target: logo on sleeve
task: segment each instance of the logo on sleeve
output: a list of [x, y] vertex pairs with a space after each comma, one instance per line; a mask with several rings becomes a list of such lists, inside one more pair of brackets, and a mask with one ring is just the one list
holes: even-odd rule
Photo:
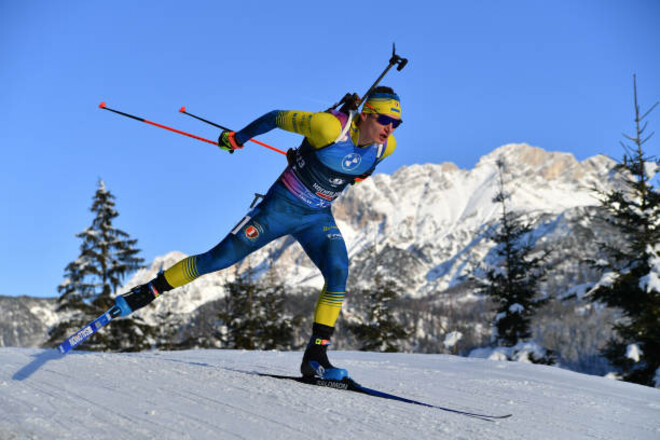
[[245, 235], [246, 233], [246, 237], [253, 240], [259, 237], [259, 231], [253, 226], [249, 226], [246, 230]]
[[252, 242], [256, 241], [260, 236], [263, 232], [263, 227], [258, 223], [252, 220], [251, 224], [247, 225], [244, 230], [244, 234], [246, 238]]

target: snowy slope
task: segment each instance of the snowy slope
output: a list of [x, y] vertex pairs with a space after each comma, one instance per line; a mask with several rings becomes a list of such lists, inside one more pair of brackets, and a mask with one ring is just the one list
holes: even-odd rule
[[53, 350], [2, 348], [0, 352], [0, 439], [24, 438], [179, 439], [429, 439], [445, 438], [478, 439], [658, 439], [660, 435], [660, 390], [542, 366], [437, 355], [384, 354], [347, 352], [333, 352], [333, 357], [364, 385], [438, 405], [463, 410], [515, 414], [512, 418], [494, 423], [409, 404], [245, 374], [234, 370], [259, 371], [283, 374], [296, 373], [301, 353], [289, 352], [257, 352], [213, 350], [112, 354], [75, 352], [63, 358]]

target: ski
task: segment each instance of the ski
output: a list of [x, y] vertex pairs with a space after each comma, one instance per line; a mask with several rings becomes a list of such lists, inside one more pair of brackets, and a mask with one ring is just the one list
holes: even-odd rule
[[115, 305], [107, 311], [61, 343], [58, 348], [61, 354], [65, 354], [80, 344], [87, 339], [93, 334], [106, 325], [113, 319], [120, 316], [121, 312], [118, 306]]
[[512, 414], [500, 415], [494, 415], [477, 413], [450, 408], [431, 404], [383, 392], [362, 386], [350, 378], [346, 378], [340, 381], [324, 379], [315, 377], [310, 378], [294, 376], [280, 375], [256, 372], [243, 372], [260, 376], [293, 381], [305, 384], [355, 392], [371, 396], [437, 409], [443, 411], [491, 422], [512, 417]]

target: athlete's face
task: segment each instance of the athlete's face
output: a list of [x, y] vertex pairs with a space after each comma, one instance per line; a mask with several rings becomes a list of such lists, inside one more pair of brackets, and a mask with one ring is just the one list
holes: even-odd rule
[[[376, 143], [381, 144], [385, 142], [395, 129], [395, 122], [385, 121], [379, 121], [380, 114], [370, 113], [372, 114], [361, 113], [360, 118], [359, 145], [366, 145]], [[398, 118], [391, 117], [392, 120], [398, 120]]]

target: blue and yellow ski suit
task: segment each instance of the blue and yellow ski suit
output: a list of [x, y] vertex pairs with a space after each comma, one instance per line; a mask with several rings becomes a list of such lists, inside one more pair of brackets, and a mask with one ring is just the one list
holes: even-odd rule
[[164, 272], [165, 279], [174, 288], [184, 285], [205, 274], [227, 268], [277, 238], [287, 235], [293, 236], [301, 245], [309, 257], [320, 270], [325, 280], [325, 286], [317, 302], [314, 322], [334, 328], [345, 294], [348, 272], [348, 255], [342, 235], [336, 224], [331, 211], [331, 204], [356, 177], [373, 171], [377, 164], [394, 151], [396, 143], [393, 135], [384, 143], [358, 147], [359, 128], [352, 115], [334, 112], [275, 111], [265, 114], [235, 134], [235, 138], [241, 145], [249, 139], [278, 128], [303, 135], [304, 139], [290, 164], [269, 190], [263, 200], [242, 219], [220, 243], [207, 252], [184, 259]]

